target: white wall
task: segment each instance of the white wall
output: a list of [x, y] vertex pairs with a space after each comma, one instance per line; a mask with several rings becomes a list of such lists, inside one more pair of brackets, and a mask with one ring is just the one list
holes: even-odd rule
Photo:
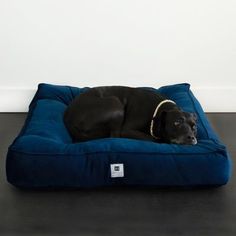
[[115, 85], [142, 86], [157, 86], [182, 82], [191, 83], [193, 89], [206, 111], [236, 111], [236, 103], [228, 100], [236, 100], [236, 0], [230, 0], [164, 0], [76, 0], [0, 0], [0, 111], [25, 111], [38, 83], [42, 82], [80, 86]]

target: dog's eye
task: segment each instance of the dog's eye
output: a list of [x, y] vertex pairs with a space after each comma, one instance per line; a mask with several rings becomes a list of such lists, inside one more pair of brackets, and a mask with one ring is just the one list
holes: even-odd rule
[[179, 126], [180, 124], [180, 122], [176, 121], [174, 123], [175, 126]]
[[192, 125], [192, 129], [195, 130], [196, 130], [197, 126], [196, 128], [196, 125]]
[[174, 125], [177, 126], [181, 125], [184, 121], [184, 119], [182, 118], [180, 118], [174, 122]]

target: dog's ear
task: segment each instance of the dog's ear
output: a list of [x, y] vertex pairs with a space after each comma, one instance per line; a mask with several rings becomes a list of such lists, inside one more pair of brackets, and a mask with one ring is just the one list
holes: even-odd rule
[[155, 121], [159, 123], [160, 123], [165, 120], [167, 113], [168, 112], [164, 110], [162, 111], [153, 118], [154, 120]]
[[165, 111], [162, 111], [156, 115], [153, 119], [154, 123], [153, 130], [154, 135], [160, 139], [160, 140], [164, 140], [165, 138], [166, 131], [165, 133], [166, 125], [166, 121], [167, 111], [163, 110]]
[[155, 129], [157, 133], [160, 133], [161, 129], [163, 129], [165, 127], [165, 123], [166, 119], [167, 111], [164, 110], [162, 111], [153, 118], [154, 122]]

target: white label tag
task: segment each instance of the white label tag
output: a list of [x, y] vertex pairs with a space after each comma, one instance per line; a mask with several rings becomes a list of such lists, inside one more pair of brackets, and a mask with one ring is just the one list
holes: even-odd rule
[[110, 165], [111, 169], [111, 176], [112, 178], [119, 177], [124, 177], [124, 169], [123, 164], [119, 163], [120, 164], [112, 164]]

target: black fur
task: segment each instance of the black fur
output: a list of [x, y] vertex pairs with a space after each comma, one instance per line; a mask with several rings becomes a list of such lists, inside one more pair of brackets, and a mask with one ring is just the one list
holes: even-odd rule
[[[159, 110], [154, 120], [153, 133], [159, 138], [156, 139], [150, 135], [150, 126], [153, 115], [156, 108], [159, 103], [167, 98], [153, 90], [144, 88], [135, 88], [120, 86], [106, 86], [102, 87], [94, 87], [76, 97], [68, 107], [65, 112], [64, 117], [64, 122], [68, 130], [72, 137], [74, 142], [88, 141], [89, 140], [108, 137], [121, 137], [138, 139], [171, 143], [194, 144], [196, 133], [190, 126], [195, 123], [196, 120], [193, 114], [181, 111], [175, 104], [169, 103], [164, 103]], [[180, 127], [184, 124], [186, 127], [179, 133]], [[176, 124], [182, 119], [183, 120], [183, 124]]]

